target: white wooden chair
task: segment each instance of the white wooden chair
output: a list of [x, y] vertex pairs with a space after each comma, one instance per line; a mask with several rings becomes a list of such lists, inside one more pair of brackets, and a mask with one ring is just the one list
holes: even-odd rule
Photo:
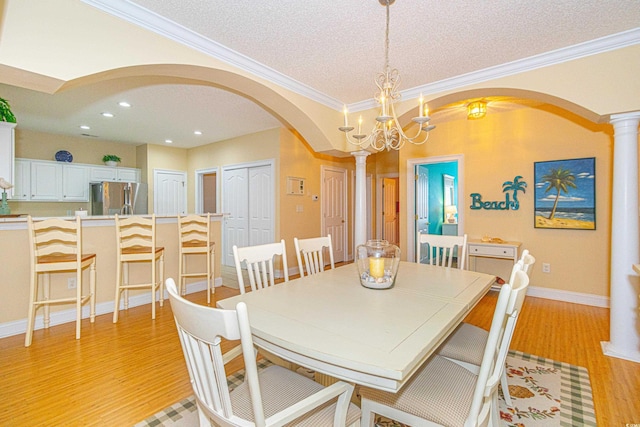
[[529, 280], [527, 275], [521, 271], [517, 271], [514, 276], [513, 287], [508, 283], [501, 287], [479, 371], [477, 375], [444, 357], [436, 354], [430, 358], [397, 394], [361, 387], [360, 392], [362, 399], [362, 425], [372, 427], [375, 413], [412, 426], [459, 426], [472, 427], [488, 425], [497, 426], [499, 421], [497, 397], [500, 379], [505, 368], [505, 363], [510, 341], [515, 324]]
[[[447, 339], [440, 347], [438, 351], [439, 355], [447, 358], [464, 367], [474, 373], [478, 373], [482, 359], [484, 347], [488, 338], [489, 332], [484, 329], [468, 323], [462, 323]], [[535, 258], [529, 254], [529, 250], [524, 250], [519, 261], [514, 266], [510, 276], [509, 283], [513, 283], [515, 276], [515, 272], [520, 270], [528, 274], [532, 266], [535, 262]], [[501, 379], [502, 390], [505, 401], [510, 407], [512, 404], [511, 397], [509, 392], [506, 371], [505, 371]]]
[[457, 268], [464, 270], [465, 264], [467, 241], [467, 235], [460, 236], [436, 235], [420, 233], [417, 240], [416, 251], [418, 263], [425, 263], [445, 267], [452, 267], [454, 257], [457, 258]]
[[324, 237], [319, 237], [302, 239], [294, 238], [294, 243], [300, 276], [304, 278], [306, 270], [306, 275], [311, 275], [324, 271], [325, 267], [325, 253], [329, 254], [329, 264], [333, 270], [335, 266], [331, 234]]
[[[213, 286], [213, 279], [214, 271], [213, 260], [215, 252], [215, 242], [212, 241], [210, 215], [211, 214], [195, 215], [179, 216], [178, 219], [180, 246], [179, 247], [179, 278], [178, 283], [180, 294], [185, 296], [186, 292], [186, 282], [187, 278], [200, 277], [206, 277], [207, 283], [207, 303], [211, 303], [211, 294], [216, 291]], [[195, 271], [187, 272], [187, 259], [189, 255], [205, 255], [206, 259], [206, 271]]]
[[[164, 299], [164, 247], [158, 246], [156, 240], [156, 218], [154, 214], [150, 218], [140, 216], [120, 217], [116, 213], [115, 220], [117, 243], [116, 251], [117, 255], [115, 296], [113, 323], [117, 323], [118, 319], [121, 294], [124, 292], [124, 310], [128, 309], [129, 303], [129, 290], [137, 290], [147, 288], [151, 289], [152, 311], [152, 319], [155, 319], [156, 309], [156, 292], [159, 291], [159, 301], [162, 308]], [[131, 284], [129, 280], [129, 263], [142, 263], [147, 261], [150, 265], [150, 281], [146, 283]]]
[[255, 291], [269, 286], [273, 286], [275, 282], [274, 269], [274, 256], [281, 256], [283, 273], [285, 282], [289, 280], [288, 273], [288, 268], [286, 256], [286, 248], [284, 240], [279, 241], [281, 242], [244, 247], [233, 246], [234, 259], [241, 295], [246, 292], [243, 275], [242, 264], [245, 264], [247, 272], [250, 282], [251, 290]]
[[[180, 296], [173, 280], [168, 278], [166, 285], [198, 409], [200, 426], [210, 425], [233, 426], [281, 426], [287, 424], [299, 426], [359, 426], [360, 410], [350, 400], [354, 386], [341, 381], [328, 387], [323, 386], [308, 378], [276, 365], [258, 371], [246, 304], [240, 301], [235, 310], [223, 310], [192, 303]], [[228, 389], [225, 364], [242, 353], [246, 372], [244, 383], [232, 391]], [[223, 355], [220, 346], [222, 340], [241, 340], [241, 345]]]
[[[30, 294], [25, 346], [31, 346], [37, 308], [43, 306], [44, 310], [44, 328], [50, 328], [50, 305], [74, 303], [76, 307], [76, 339], [80, 339], [81, 333], [82, 307], [88, 300], [90, 307], [90, 322], [94, 323], [95, 317], [96, 277], [96, 254], [82, 252], [82, 232], [81, 221], [79, 217], [72, 221], [55, 218], [41, 221], [34, 221], [28, 216], [28, 227], [30, 247], [30, 262], [31, 266], [30, 283]], [[72, 297], [51, 298], [50, 272], [75, 272], [76, 288]], [[85, 295], [82, 291], [83, 287], [82, 274], [85, 268], [89, 268], [89, 290]], [[39, 291], [39, 276], [43, 275], [42, 298]]]

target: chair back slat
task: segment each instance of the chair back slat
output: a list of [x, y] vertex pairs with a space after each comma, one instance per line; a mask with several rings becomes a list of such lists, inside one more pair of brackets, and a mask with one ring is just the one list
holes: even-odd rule
[[150, 254], [155, 253], [156, 243], [156, 225], [155, 214], [150, 218], [146, 218], [138, 216], [132, 217], [121, 217], [116, 213], [115, 220], [118, 246], [121, 250], [128, 249], [148, 248]]
[[190, 214], [192, 215], [179, 216], [180, 242], [185, 243], [197, 244], [198, 243], [206, 245], [210, 240], [210, 214], [200, 215]]
[[251, 290], [255, 291], [275, 284], [275, 280], [274, 257], [279, 256], [281, 259], [284, 278], [285, 282], [289, 280], [288, 275], [288, 269], [286, 255], [286, 248], [284, 240], [279, 241], [281, 242], [245, 247], [241, 247], [233, 246], [234, 260], [241, 294], [245, 292], [245, 287], [243, 270], [242, 266], [244, 263], [250, 283]]
[[303, 239], [294, 238], [294, 243], [300, 276], [308, 275], [315, 274], [324, 271], [326, 266], [325, 261], [325, 254], [329, 254], [329, 264], [333, 270], [335, 266], [331, 236], [330, 234], [326, 236]]
[[529, 283], [529, 277], [520, 267], [514, 266], [513, 278], [512, 283], [502, 285], [500, 291], [479, 372], [469, 417], [465, 425], [483, 425], [490, 417], [492, 406], [497, 404], [497, 390], [505, 367], [506, 359], [517, 320]]
[[467, 240], [467, 235], [459, 236], [436, 235], [420, 233], [417, 240], [416, 249], [417, 263], [427, 263], [433, 265], [452, 268], [454, 259], [457, 253], [457, 268], [461, 269], [465, 269], [465, 264]]
[[222, 352], [221, 347], [222, 338], [229, 340], [237, 340], [241, 338], [236, 311], [217, 309], [193, 303], [178, 296], [177, 288], [173, 279], [168, 279], [166, 285], [190, 378], [196, 397], [205, 408], [218, 414], [221, 419], [230, 419], [233, 415]]
[[28, 225], [30, 241], [32, 249], [31, 254], [35, 257], [40, 257], [48, 255], [76, 255], [80, 259], [82, 251], [81, 244], [82, 241], [80, 219], [78, 216], [75, 220], [63, 220], [56, 218], [39, 221], [35, 221], [28, 215]]

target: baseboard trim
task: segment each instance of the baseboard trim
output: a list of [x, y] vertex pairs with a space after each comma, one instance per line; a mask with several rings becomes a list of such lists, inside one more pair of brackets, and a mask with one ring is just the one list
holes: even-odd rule
[[[572, 303], [607, 308], [609, 307], [609, 298], [607, 297], [590, 294], [530, 286], [527, 293], [528, 296]], [[26, 332], [27, 318], [0, 324], [0, 338], [23, 334]], [[51, 313], [50, 326], [52, 326], [75, 321], [75, 309], [70, 309]], [[129, 307], [134, 307], [151, 303], [151, 295], [147, 293], [130, 297]], [[113, 313], [113, 301], [96, 304], [96, 315], [100, 315]], [[187, 285], [187, 294], [206, 290], [206, 281], [199, 281]], [[44, 326], [42, 316], [36, 316], [35, 329], [42, 329]], [[84, 305], [82, 315], [83, 318], [89, 318], [89, 307]], [[222, 286], [222, 277], [217, 277], [214, 282], [215, 287]], [[292, 272], [298, 269], [293, 268], [288, 270]], [[165, 299], [169, 298], [165, 290]], [[123, 309], [123, 302], [119, 308]]]
[[530, 286], [527, 291], [527, 296], [535, 297], [585, 305], [598, 307], [609, 308], [609, 297], [590, 294], [554, 289]]
[[[27, 322], [27, 318], [19, 320], [13, 321], [0, 324], [0, 338], [23, 334], [26, 332]], [[53, 312], [50, 314], [50, 326], [54, 326], [75, 321], [75, 308]], [[147, 304], [151, 304], [151, 294], [147, 293], [129, 297], [129, 307], [131, 308]], [[96, 316], [114, 312], [114, 301], [96, 303]], [[187, 284], [187, 294], [206, 290], [207, 286], [206, 281], [200, 281]], [[44, 321], [42, 315], [36, 316], [34, 330], [44, 329]], [[89, 318], [90, 311], [88, 305], [84, 305], [82, 311], [82, 319]], [[218, 287], [222, 286], [222, 278], [219, 277], [214, 279], [214, 287]], [[165, 289], [165, 294], [164, 299], [168, 300], [168, 295]], [[124, 309], [124, 304], [121, 300], [120, 309]]]

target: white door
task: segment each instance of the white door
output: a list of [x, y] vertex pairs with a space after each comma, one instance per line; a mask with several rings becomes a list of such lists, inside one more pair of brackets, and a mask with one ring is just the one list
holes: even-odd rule
[[173, 215], [186, 214], [186, 172], [154, 169], [154, 213], [157, 215]]
[[233, 266], [234, 262], [232, 249], [233, 245], [243, 247], [249, 245], [249, 235], [248, 231], [249, 223], [249, 211], [248, 196], [249, 192], [248, 181], [248, 168], [241, 168], [239, 169], [228, 170], [223, 171], [222, 194], [223, 192], [222, 208], [222, 212], [226, 213], [224, 231], [224, 255], [223, 259], [225, 265]]
[[399, 198], [398, 192], [399, 182], [398, 178], [383, 178], [383, 239], [395, 245], [399, 245], [399, 214], [398, 210]]
[[322, 199], [323, 235], [331, 234], [334, 252], [334, 256], [335, 262], [341, 262], [346, 261], [347, 235], [347, 225], [346, 221], [347, 217], [347, 187], [346, 178], [347, 174], [345, 169], [328, 168], [322, 167]]
[[223, 261], [224, 265], [233, 266], [234, 262], [232, 248], [234, 244], [240, 247], [275, 242], [275, 184], [273, 174], [274, 165], [271, 161], [267, 163], [256, 163], [223, 167], [221, 176], [222, 184], [222, 212], [226, 213], [223, 231], [223, 246], [224, 250]]
[[274, 232], [273, 228], [274, 220], [274, 197], [272, 175], [270, 166], [263, 166], [249, 168], [249, 192], [248, 196], [249, 210], [250, 244], [255, 245], [274, 242]]
[[[416, 224], [415, 222], [416, 236], [422, 233], [429, 233], [429, 184], [428, 169], [418, 166], [416, 168], [415, 193], [416, 197], [415, 200]], [[426, 262], [425, 258], [419, 261], [420, 263]], [[425, 250], [420, 253], [426, 254]]]

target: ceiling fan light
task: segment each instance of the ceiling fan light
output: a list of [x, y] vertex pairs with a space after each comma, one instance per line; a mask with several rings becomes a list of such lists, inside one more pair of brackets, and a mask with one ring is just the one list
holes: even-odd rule
[[468, 104], [468, 114], [467, 118], [470, 120], [480, 119], [486, 116], [487, 108], [487, 103], [484, 101], [475, 101]]

